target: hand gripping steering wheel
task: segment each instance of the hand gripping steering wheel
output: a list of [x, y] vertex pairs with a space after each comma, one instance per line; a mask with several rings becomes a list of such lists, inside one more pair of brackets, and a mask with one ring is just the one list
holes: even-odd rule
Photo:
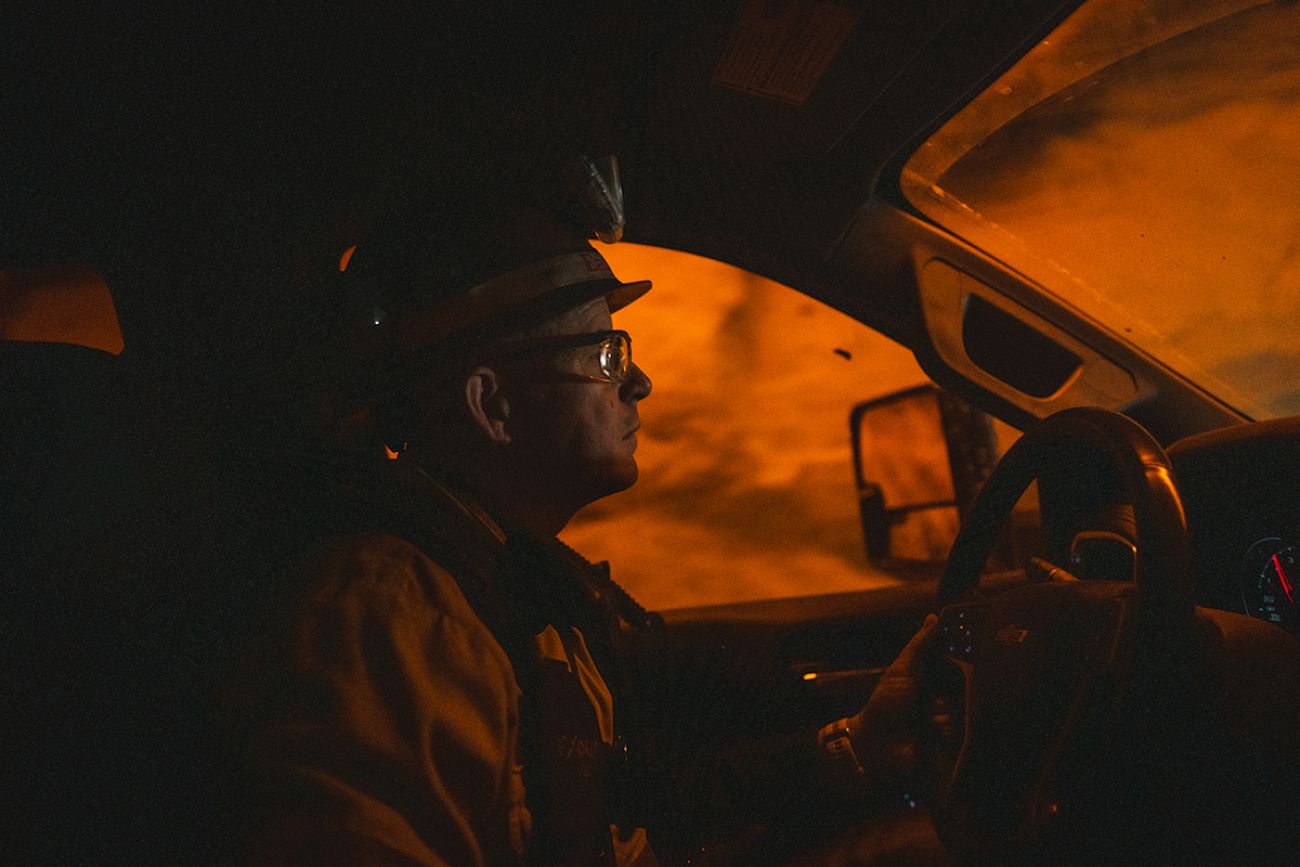
[[[925, 678], [930, 697], [947, 710], [933, 719], [922, 753], [929, 758], [935, 826], [948, 849], [960, 859], [980, 862], [1049, 859], [1084, 844], [1123, 799], [1107, 769], [1159, 724], [1133, 709], [1157, 700], [1192, 635], [1194, 604], [1189, 535], [1167, 455], [1150, 434], [1125, 416], [1096, 408], [1075, 408], [1056, 413], [1031, 429], [1007, 452], [975, 500], [953, 546], [939, 587], [940, 635]], [[979, 592], [981, 573], [1002, 525], [1031, 481], [1051, 476], [1058, 489], [1085, 491], [1100, 484], [1133, 510], [1136, 540], [1135, 581], [1077, 581], [1061, 570], [1042, 569], [1049, 577], [991, 596]]]

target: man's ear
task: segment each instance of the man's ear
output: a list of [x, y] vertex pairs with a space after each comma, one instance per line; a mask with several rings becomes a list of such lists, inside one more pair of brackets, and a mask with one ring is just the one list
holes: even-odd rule
[[480, 366], [469, 373], [465, 382], [465, 398], [468, 411], [473, 422], [491, 441], [500, 445], [508, 444], [511, 440], [506, 430], [506, 424], [510, 414], [510, 407], [501, 388], [501, 384], [497, 372], [491, 368]]

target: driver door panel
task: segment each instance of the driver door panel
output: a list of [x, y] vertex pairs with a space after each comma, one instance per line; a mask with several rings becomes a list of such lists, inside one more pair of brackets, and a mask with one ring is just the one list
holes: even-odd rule
[[812, 791], [819, 768], [813, 749], [816, 728], [861, 709], [882, 673], [933, 608], [939, 565], [932, 576], [879, 590], [673, 611], [665, 615], [666, 627], [652, 650], [646, 648], [636, 667], [646, 677], [640, 723], [648, 779], [654, 780], [655, 819], [668, 838], [659, 847], [698, 858], [698, 846], [706, 844], [716, 860], [702, 863], [781, 863], [797, 851], [813, 847], [855, 817], [864, 822], [873, 810], [867, 803], [839, 805], [831, 817]]

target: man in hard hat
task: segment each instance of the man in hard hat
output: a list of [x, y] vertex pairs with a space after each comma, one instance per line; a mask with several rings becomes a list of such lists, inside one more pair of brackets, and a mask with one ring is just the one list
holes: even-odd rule
[[[639, 403], [651, 394], [651, 380], [633, 361], [631, 336], [615, 328], [611, 315], [649, 290], [650, 283], [619, 281], [582, 231], [532, 211], [499, 218], [458, 214], [454, 240], [425, 227], [351, 250], [342, 264], [345, 294], [358, 299], [360, 344], [379, 359], [354, 441], [381, 459], [348, 485], [343, 521], [295, 569], [283, 615], [254, 659], [257, 675], [243, 685], [252, 770], [258, 781], [253, 852], [258, 863], [483, 865], [488, 864], [656, 865], [635, 801], [635, 685], [622, 662], [623, 646], [655, 631], [657, 622], [611, 582], [607, 566], [587, 563], [555, 537], [580, 508], [635, 483]], [[865, 713], [807, 734], [808, 759], [851, 781], [870, 760], [856, 739], [883, 753], [892, 743], [862, 735], [865, 728], [882, 731], [905, 714], [918, 642], [902, 659]]]

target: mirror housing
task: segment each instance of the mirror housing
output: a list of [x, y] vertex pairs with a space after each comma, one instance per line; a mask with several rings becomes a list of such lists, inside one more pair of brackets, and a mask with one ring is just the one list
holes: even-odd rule
[[891, 566], [900, 563], [943, 561], [967, 509], [996, 464], [998, 453], [996, 435], [989, 417], [955, 395], [928, 384], [857, 404], [850, 413], [850, 429], [861, 520], [868, 561]]

